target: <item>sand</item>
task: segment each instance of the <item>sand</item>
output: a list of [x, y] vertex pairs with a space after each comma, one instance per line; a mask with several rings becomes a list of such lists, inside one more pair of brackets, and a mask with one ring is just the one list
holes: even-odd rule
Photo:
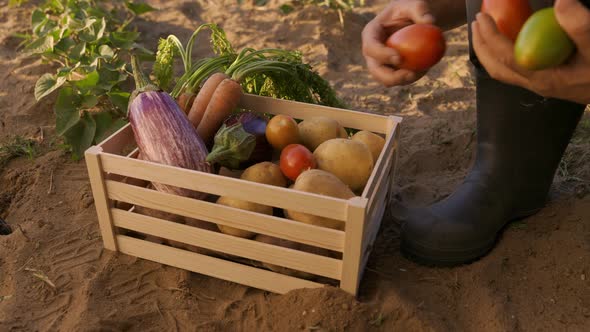
[[[493, 252], [473, 264], [455, 268], [426, 268], [410, 262], [399, 254], [399, 226], [388, 211], [356, 299], [335, 288], [294, 291], [285, 295], [278, 295], [103, 250], [84, 161], [73, 161], [60, 147], [54, 131], [53, 96], [36, 104], [33, 95], [34, 81], [51, 68], [37, 60], [23, 57], [14, 50], [19, 41], [9, 35], [27, 30], [32, 5], [8, 10], [6, 0], [0, 0], [0, 144], [17, 135], [37, 139], [41, 147], [37, 157], [31, 160], [21, 156], [0, 170], [0, 215], [15, 231], [9, 236], [0, 236], [0, 331], [423, 331], [582, 331], [590, 325], [590, 196], [586, 195], [590, 178], [590, 164], [584, 152], [590, 147], [587, 113], [556, 177], [550, 203], [538, 214], [508, 227]], [[222, 26], [237, 49], [246, 46], [300, 49], [354, 110], [404, 116], [398, 183], [391, 211], [399, 204], [422, 205], [444, 198], [461, 181], [474, 159], [475, 133], [475, 92], [467, 56], [466, 27], [447, 32], [449, 45], [446, 57], [424, 79], [408, 87], [385, 88], [373, 81], [366, 71], [360, 49], [360, 31], [380, 6], [369, 0], [367, 7], [346, 15], [343, 28], [334, 12], [314, 7], [299, 9], [288, 15], [279, 14], [276, 1], [265, 7], [237, 6], [234, 1], [149, 1], [161, 10], [147, 15], [136, 23], [147, 46], [154, 49], [157, 38], [173, 33], [185, 40], [199, 24], [212, 21]], [[208, 44], [198, 45], [197, 54], [208, 49]]]

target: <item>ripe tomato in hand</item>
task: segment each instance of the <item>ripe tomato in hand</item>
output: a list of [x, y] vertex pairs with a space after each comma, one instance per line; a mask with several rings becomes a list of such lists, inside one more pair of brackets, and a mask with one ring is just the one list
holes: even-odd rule
[[302, 172], [307, 170], [316, 168], [316, 162], [312, 152], [304, 146], [300, 144], [290, 144], [282, 150], [280, 158], [280, 168], [284, 175], [291, 180], [295, 181]]
[[412, 24], [394, 32], [386, 41], [387, 46], [395, 49], [401, 57], [401, 64], [397, 67], [417, 72], [422, 72], [438, 63], [443, 56], [446, 50], [446, 44], [442, 30], [436, 26], [429, 24]]
[[529, 0], [482, 0], [481, 12], [490, 15], [494, 20], [500, 32], [514, 42], [516, 39], [523, 25], [532, 14], [532, 9], [529, 4]]

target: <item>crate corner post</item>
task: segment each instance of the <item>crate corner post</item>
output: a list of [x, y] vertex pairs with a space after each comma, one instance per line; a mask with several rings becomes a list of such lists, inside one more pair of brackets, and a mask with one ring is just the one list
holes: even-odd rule
[[345, 233], [345, 237], [342, 272], [340, 286], [343, 290], [357, 297], [357, 293], [360, 281], [360, 277], [362, 274], [360, 270], [362, 261], [364, 227], [366, 223], [365, 216], [368, 203], [367, 198], [357, 196], [349, 200], [348, 204], [347, 219]]
[[111, 213], [107, 194], [106, 190], [104, 174], [101, 166], [100, 155], [104, 150], [98, 146], [93, 146], [85, 151], [85, 158], [94, 199], [101, 235], [103, 240], [104, 248], [113, 251], [118, 251], [115, 235], [116, 235]]

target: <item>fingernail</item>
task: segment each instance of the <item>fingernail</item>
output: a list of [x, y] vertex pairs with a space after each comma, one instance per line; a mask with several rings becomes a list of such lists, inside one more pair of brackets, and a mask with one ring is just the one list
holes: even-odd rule
[[424, 14], [426, 15], [422, 15], [424, 16], [422, 17], [424, 21], [433, 22], [435, 21], [435, 19], [433, 15], [429, 14]]
[[400, 57], [396, 55], [392, 56], [391, 55], [390, 60], [391, 64], [398, 65], [400, 60]]
[[480, 12], [476, 14], [476, 20], [478, 20], [482, 17], [482, 13]]

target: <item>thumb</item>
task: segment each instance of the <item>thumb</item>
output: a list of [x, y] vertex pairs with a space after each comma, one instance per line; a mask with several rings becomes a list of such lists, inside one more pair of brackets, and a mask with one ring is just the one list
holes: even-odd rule
[[590, 58], [590, 10], [586, 7], [578, 0], [557, 0], [555, 3], [554, 8], [557, 21], [577, 46], [578, 52], [586, 58]]

